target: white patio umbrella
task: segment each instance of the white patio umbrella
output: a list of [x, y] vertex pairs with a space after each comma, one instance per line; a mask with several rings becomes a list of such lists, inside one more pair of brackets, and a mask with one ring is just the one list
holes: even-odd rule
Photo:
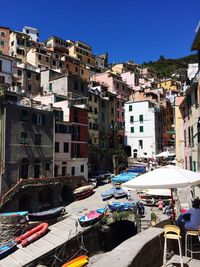
[[[184, 169], [171, 165], [168, 165], [157, 169], [139, 176], [121, 185], [129, 190], [136, 189], [171, 189], [171, 193], [173, 188], [183, 188], [188, 186], [192, 186], [200, 184], [200, 173], [198, 173]], [[173, 206], [173, 194], [171, 194], [172, 196], [172, 208]]]
[[162, 167], [146, 173], [135, 178], [127, 182], [122, 184], [122, 185], [130, 190], [133, 189], [162, 189], [183, 188], [189, 186], [197, 185], [200, 184], [200, 173], [195, 172], [180, 168], [177, 167], [172, 165], [168, 165], [163, 167]]

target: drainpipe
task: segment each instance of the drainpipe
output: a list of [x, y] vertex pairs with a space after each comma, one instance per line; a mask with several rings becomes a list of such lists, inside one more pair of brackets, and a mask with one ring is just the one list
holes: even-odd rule
[[53, 178], [55, 174], [54, 166], [55, 168], [55, 114], [53, 111], [53, 147], [52, 145], [53, 151], [52, 150], [53, 154], [52, 166], [53, 164], [52, 168], [54, 168], [52, 170]]

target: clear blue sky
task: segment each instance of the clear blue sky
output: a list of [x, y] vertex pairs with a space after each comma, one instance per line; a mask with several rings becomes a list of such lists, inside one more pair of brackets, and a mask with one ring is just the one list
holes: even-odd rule
[[92, 45], [94, 54], [102, 53], [106, 51], [109, 53], [109, 62], [120, 62], [129, 60], [133, 60], [137, 63], [141, 63], [145, 61], [157, 60], [161, 54], [168, 58], [176, 58], [191, 54], [190, 47], [195, 35], [195, 29], [200, 19], [200, 0], [69, 0], [59, 0], [55, 1], [51, 0], [35, 0], [29, 1], [21, 0], [17, 1], [15, 0], [5, 1], [1, 0], [0, 7], [0, 25], [9, 27], [15, 30], [21, 30], [25, 25], [35, 27], [40, 30], [40, 36], [41, 42], [52, 35], [56, 35], [64, 39], [81, 40]]

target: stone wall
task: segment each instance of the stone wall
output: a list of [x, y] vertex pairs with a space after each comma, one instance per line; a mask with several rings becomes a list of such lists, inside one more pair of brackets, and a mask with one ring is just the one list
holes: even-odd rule
[[34, 212], [56, 207], [72, 202], [74, 200], [73, 195], [73, 190], [78, 187], [82, 185], [82, 182], [85, 182], [83, 176], [72, 176], [68, 177], [60, 177], [44, 179], [28, 179], [26, 183], [24, 183], [18, 188], [9, 194], [5, 199], [1, 207], [0, 212], [23, 211], [27, 211]]

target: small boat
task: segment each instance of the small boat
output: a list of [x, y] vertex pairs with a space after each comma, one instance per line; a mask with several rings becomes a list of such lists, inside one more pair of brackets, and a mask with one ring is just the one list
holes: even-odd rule
[[146, 166], [140, 165], [134, 165], [132, 167], [131, 165], [128, 169], [128, 172], [135, 173], [145, 173], [146, 171]]
[[1, 259], [7, 256], [13, 252], [17, 249], [17, 243], [14, 241], [8, 241], [10, 242], [6, 243], [0, 247], [0, 259]]
[[21, 243], [22, 247], [24, 247], [35, 241], [45, 234], [47, 232], [48, 228], [48, 223], [41, 223], [41, 224], [37, 226], [29, 231], [28, 231], [24, 234], [20, 236], [15, 239], [15, 242], [20, 243]]
[[93, 192], [94, 187], [91, 185], [85, 185], [87, 186], [83, 186], [78, 188], [73, 191], [73, 194], [75, 198], [75, 200], [80, 200], [85, 198], [93, 194], [94, 190]]
[[61, 207], [51, 209], [39, 212], [31, 213], [28, 214], [29, 220], [32, 221], [39, 221], [43, 220], [42, 221], [50, 219], [63, 215], [65, 213], [65, 209], [62, 205]]
[[20, 211], [18, 212], [8, 212], [0, 213], [0, 216], [27, 216], [28, 215], [28, 211]]
[[114, 197], [115, 199], [120, 198], [127, 197], [127, 191], [122, 188], [115, 188], [114, 195]]
[[107, 190], [101, 194], [102, 200], [106, 200], [113, 197], [114, 195], [115, 190], [117, 190], [113, 187]]
[[112, 211], [125, 211], [132, 210], [137, 207], [135, 203], [130, 203], [126, 202], [128, 203], [118, 202], [111, 202], [113, 203], [108, 203], [108, 209], [109, 207], [110, 211], [114, 212]]
[[90, 211], [90, 212], [83, 216], [79, 218], [79, 224], [83, 227], [85, 227], [93, 224], [100, 220], [104, 215], [105, 210], [104, 208], [100, 208], [100, 209]]
[[85, 265], [89, 262], [88, 257], [89, 256], [84, 255], [80, 256], [68, 262], [61, 266], [64, 267], [81, 267]]

